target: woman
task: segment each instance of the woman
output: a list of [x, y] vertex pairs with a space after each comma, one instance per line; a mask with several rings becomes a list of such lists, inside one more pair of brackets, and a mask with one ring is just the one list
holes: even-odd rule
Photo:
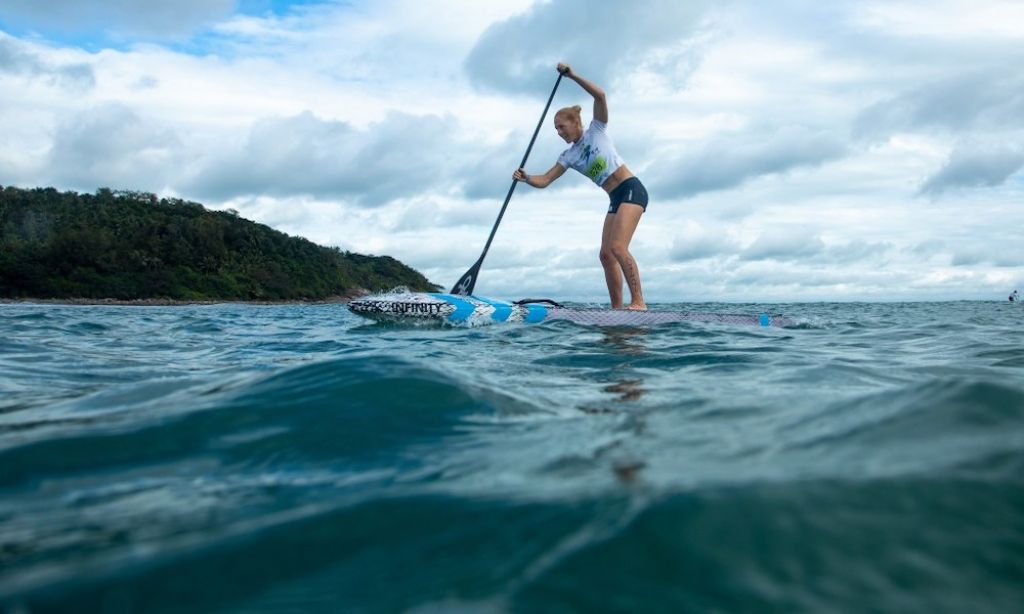
[[594, 98], [593, 119], [589, 127], [583, 131], [580, 105], [562, 108], [555, 114], [554, 125], [559, 136], [572, 145], [562, 153], [554, 166], [543, 175], [529, 176], [522, 167], [514, 172], [513, 178], [537, 188], [544, 188], [563, 175], [567, 168], [572, 167], [591, 179], [609, 194], [610, 203], [603, 227], [600, 258], [604, 271], [612, 308], [623, 308], [622, 280], [624, 276], [632, 297], [627, 309], [646, 310], [646, 305], [643, 297], [638, 267], [628, 248], [637, 225], [648, 204], [648, 195], [643, 185], [624, 164], [607, 133], [608, 110], [605, 92], [598, 86], [573, 72], [568, 64], [558, 63], [558, 71], [576, 82]]

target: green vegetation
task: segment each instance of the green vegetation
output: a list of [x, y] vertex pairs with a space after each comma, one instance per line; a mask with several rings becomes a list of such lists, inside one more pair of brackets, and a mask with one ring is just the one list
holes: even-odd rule
[[93, 195], [42, 188], [28, 190], [0, 186], [0, 298], [45, 298], [217, 300], [315, 300], [404, 285], [414, 290], [433, 291], [438, 288], [418, 272], [390, 257], [366, 256], [324, 247], [241, 218], [234, 212], [209, 211], [199, 204], [178, 199], [160, 199], [148, 193], [100, 189]]

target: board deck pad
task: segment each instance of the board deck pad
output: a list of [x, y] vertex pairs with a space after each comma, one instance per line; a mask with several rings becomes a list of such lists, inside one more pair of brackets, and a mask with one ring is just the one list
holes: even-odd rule
[[520, 304], [474, 296], [462, 296], [449, 294], [394, 291], [386, 293], [364, 296], [349, 302], [348, 306], [353, 313], [376, 320], [415, 322], [436, 322], [456, 325], [475, 326], [499, 323], [534, 323], [563, 320], [585, 325], [606, 326], [643, 326], [682, 322], [711, 322], [772, 327], [794, 326], [796, 322], [784, 316], [765, 313], [749, 314], [736, 314], [652, 309], [645, 311], [585, 307], [557, 306], [536, 303]]

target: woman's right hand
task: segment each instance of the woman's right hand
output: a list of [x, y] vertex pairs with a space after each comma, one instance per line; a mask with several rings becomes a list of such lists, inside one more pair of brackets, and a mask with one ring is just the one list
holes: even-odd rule
[[515, 181], [528, 182], [530, 177], [526, 174], [525, 169], [521, 168], [516, 170], [513, 174], [513, 178]]
[[572, 70], [570, 65], [566, 63], [558, 63], [557, 67], [557, 71], [561, 74], [565, 76], [572, 76]]

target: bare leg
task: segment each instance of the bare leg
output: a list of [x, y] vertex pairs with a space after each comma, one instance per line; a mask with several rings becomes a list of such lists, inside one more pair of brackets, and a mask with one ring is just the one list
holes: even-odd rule
[[605, 220], [602, 235], [600, 258], [604, 271], [612, 308], [618, 309], [623, 307], [622, 272], [621, 266], [615, 257], [611, 248], [612, 231], [616, 216], [612, 214], [607, 214]]
[[[609, 242], [610, 251], [620, 267], [630, 291], [631, 299], [628, 309], [645, 310], [646, 306], [642, 291], [639, 270], [635, 260], [631, 254], [628, 248], [639, 221], [644, 211], [641, 206], [631, 203], [622, 203], [619, 208], [617, 214], [610, 216], [612, 220]], [[619, 288], [621, 305], [621, 281]]]

